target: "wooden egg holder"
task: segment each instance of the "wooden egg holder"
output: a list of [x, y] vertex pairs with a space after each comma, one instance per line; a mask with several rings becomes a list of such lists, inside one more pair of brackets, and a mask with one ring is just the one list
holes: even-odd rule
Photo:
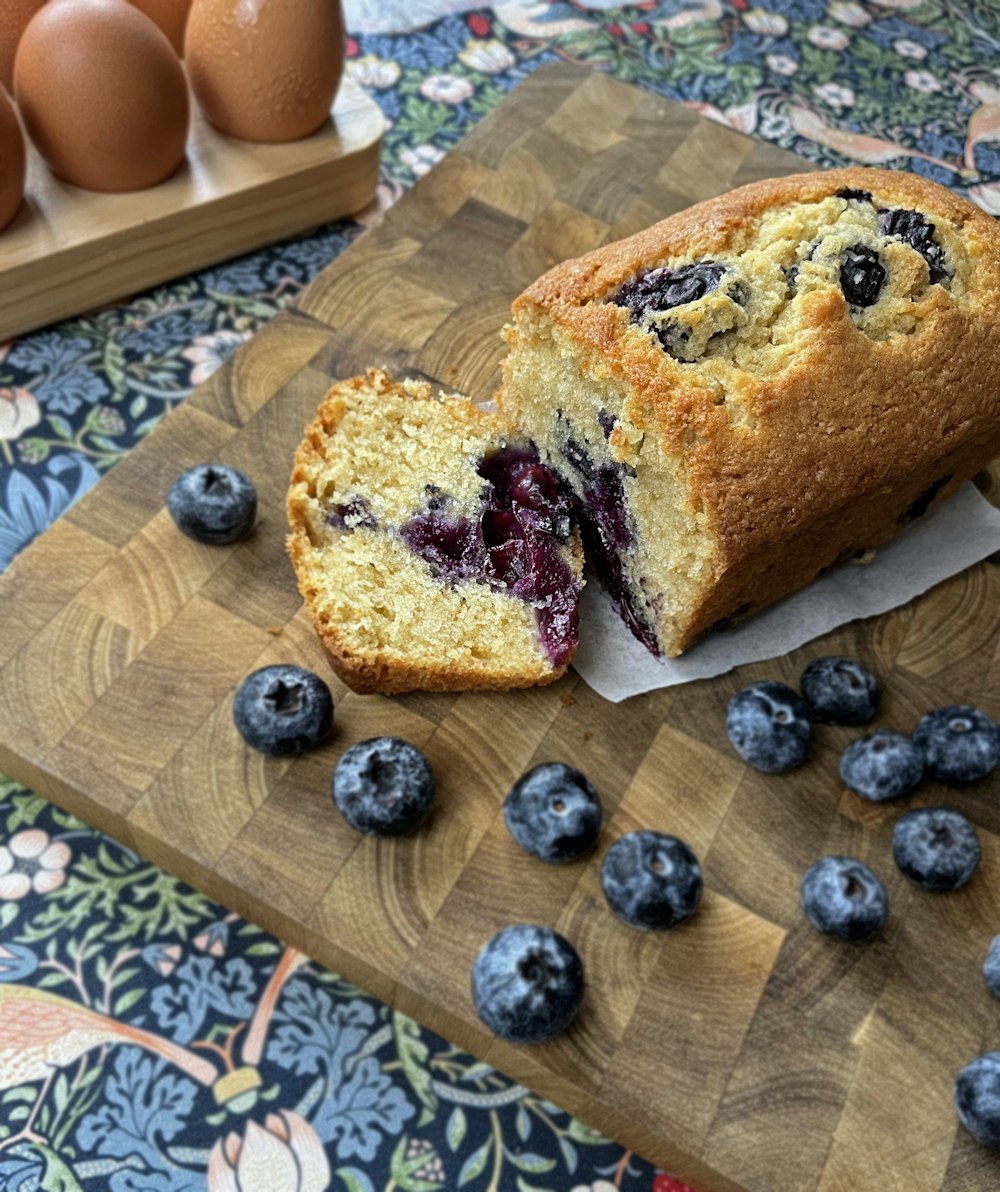
[[302, 140], [279, 145], [242, 142], [216, 132], [193, 103], [186, 161], [166, 182], [146, 190], [116, 194], [85, 191], [54, 177], [29, 141], [25, 198], [14, 221], [0, 233], [0, 342], [37, 328], [363, 209], [376, 195], [384, 119], [377, 105], [350, 79], [344, 78], [331, 110], [331, 118], [318, 132]]

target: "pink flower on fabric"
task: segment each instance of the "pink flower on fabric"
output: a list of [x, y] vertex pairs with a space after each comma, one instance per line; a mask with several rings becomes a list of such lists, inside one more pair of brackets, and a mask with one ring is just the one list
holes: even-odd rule
[[181, 356], [194, 364], [191, 375], [192, 384], [199, 385], [208, 379], [250, 336], [250, 331], [239, 332], [232, 330], [224, 329], [217, 332], [196, 337], [189, 346], [182, 351]]
[[234, 1131], [216, 1141], [209, 1158], [207, 1173], [207, 1192], [326, 1192], [332, 1179], [330, 1165], [321, 1141], [312, 1126], [304, 1118], [289, 1110], [283, 1109], [267, 1116], [264, 1126], [248, 1121], [242, 1140]]
[[0, 847], [0, 900], [19, 900], [34, 892], [44, 894], [57, 889], [65, 880], [65, 869], [71, 859], [71, 850], [64, 842], [50, 840], [49, 834], [39, 828], [17, 832], [6, 845]]
[[42, 420], [38, 401], [30, 391], [17, 387], [0, 387], [0, 439], [11, 441], [16, 439], [28, 429], [38, 424]]

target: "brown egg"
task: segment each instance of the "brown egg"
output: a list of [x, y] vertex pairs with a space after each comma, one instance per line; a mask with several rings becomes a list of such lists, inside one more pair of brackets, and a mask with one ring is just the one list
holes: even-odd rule
[[343, 61], [343, 23], [339, 0], [193, 0], [185, 36], [185, 56], [192, 90], [208, 121], [222, 132], [248, 141], [275, 142], [298, 140], [316, 131], [327, 119], [341, 76]]
[[33, 16], [44, 4], [46, 0], [0, 0], [0, 83], [11, 93], [13, 89], [13, 71], [16, 48], [23, 31]]
[[184, 31], [192, 0], [129, 0], [133, 5], [153, 20], [170, 41], [179, 57], [183, 54]]
[[188, 94], [183, 68], [166, 37], [150, 19], [123, 0], [51, 0], [30, 22], [21, 38], [15, 62], [14, 90], [26, 131], [55, 175], [78, 186], [97, 191], [129, 191], [153, 186], [169, 177], [184, 160], [189, 114]]
[[14, 109], [2, 87], [0, 87], [0, 229], [6, 227], [18, 211], [24, 191], [25, 173], [25, 148], [21, 129]]

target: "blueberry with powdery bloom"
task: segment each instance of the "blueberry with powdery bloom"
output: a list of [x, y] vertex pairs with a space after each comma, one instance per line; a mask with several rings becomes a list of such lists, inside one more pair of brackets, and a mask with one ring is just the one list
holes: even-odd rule
[[896, 824], [893, 834], [893, 855], [897, 865], [905, 875], [929, 892], [949, 892], [962, 886], [970, 879], [980, 860], [981, 850], [977, 834], [972, 824], [958, 812], [944, 807], [924, 807], [907, 812]]
[[1000, 934], [992, 939], [983, 963], [983, 975], [990, 992], [1000, 1000]]
[[874, 674], [854, 659], [844, 656], [825, 656], [811, 660], [802, 673], [799, 685], [802, 696], [808, 705], [814, 722], [852, 726], [866, 724], [874, 718], [879, 705], [880, 691]]
[[536, 766], [520, 777], [507, 794], [503, 807], [504, 820], [513, 837], [524, 850], [546, 862], [559, 863], [571, 861], [586, 852], [596, 841], [601, 825], [601, 804], [596, 789], [583, 773], [563, 763], [551, 762]]
[[502, 1039], [519, 1044], [541, 1042], [563, 1031], [577, 1014], [584, 997], [584, 972], [580, 957], [571, 943], [558, 933], [544, 926], [517, 924], [501, 930], [486, 943], [476, 957], [472, 972], [472, 995], [476, 1012], [488, 1028]]
[[767, 680], [754, 683], [738, 692], [730, 700], [727, 711], [726, 730], [729, 741], [747, 764], [765, 773], [783, 773], [801, 764], [806, 756], [811, 736], [811, 721], [808, 707], [795, 691], [783, 683]]
[[820, 859], [806, 871], [801, 884], [801, 904], [806, 918], [817, 931], [843, 942], [862, 942], [869, 939], [882, 929], [887, 918], [888, 902], [884, 886], [871, 869], [861, 861], [851, 857], [832, 855]]
[[955, 785], [965, 785], [985, 777], [994, 770], [1000, 760], [1000, 729], [992, 718], [982, 710], [972, 706], [955, 705], [932, 710], [921, 718], [912, 734], [913, 742], [923, 751], [927, 770], [938, 781]]
[[629, 832], [617, 840], [606, 852], [600, 875], [602, 890], [610, 908], [616, 915], [631, 926], [644, 931], [659, 931], [674, 927], [692, 916], [700, 903], [703, 885], [700, 865], [695, 855], [685, 842], [674, 836], [651, 830]]
[[334, 708], [330, 690], [320, 677], [306, 669], [290, 665], [273, 665], [256, 670], [241, 682], [233, 699], [233, 722], [246, 743], [266, 756], [280, 757], [298, 755], [323, 743], [331, 731]]
[[257, 507], [257, 495], [254, 486], [247, 476], [238, 470], [222, 464], [203, 464], [187, 470], [176, 479], [168, 493], [167, 504], [170, 515], [180, 531], [193, 540], [210, 545], [229, 545], [245, 537], [253, 526]]
[[433, 774], [424, 754], [411, 743], [397, 737], [379, 737], [361, 741], [345, 751], [335, 769], [332, 782], [333, 803], [350, 826], [363, 835], [378, 837], [400, 836], [414, 832], [424, 820], [432, 803], [435, 787]]
[[954, 1101], [957, 1114], [962, 1125], [979, 1144], [1000, 1151], [1000, 1051], [993, 1051], [975, 1057], [958, 1073], [954, 1088]]
[[912, 791], [919, 783], [924, 771], [923, 755], [909, 737], [892, 730], [877, 730], [849, 744], [840, 757], [839, 774], [850, 789], [871, 802], [879, 802], [900, 797]]

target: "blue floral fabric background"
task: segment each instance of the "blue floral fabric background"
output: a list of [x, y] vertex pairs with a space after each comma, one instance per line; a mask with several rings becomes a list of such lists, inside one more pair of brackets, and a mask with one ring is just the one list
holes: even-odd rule
[[[12, 782], [0, 780], [0, 1192], [249, 1192], [493, 1190], [677, 1190], [680, 1183], [195, 892]], [[859, 163], [915, 171], [953, 188], [1000, 216], [1000, 9], [995, 0], [662, 0], [624, 6], [581, 0], [472, 6], [459, 0], [347, 0], [347, 70], [379, 104], [388, 120], [378, 201], [357, 220], [340, 223], [0, 345], [0, 568], [46, 527], [349, 244], [535, 67], [559, 59], [584, 64], [686, 104], [709, 118], [787, 148], [820, 165]]]

